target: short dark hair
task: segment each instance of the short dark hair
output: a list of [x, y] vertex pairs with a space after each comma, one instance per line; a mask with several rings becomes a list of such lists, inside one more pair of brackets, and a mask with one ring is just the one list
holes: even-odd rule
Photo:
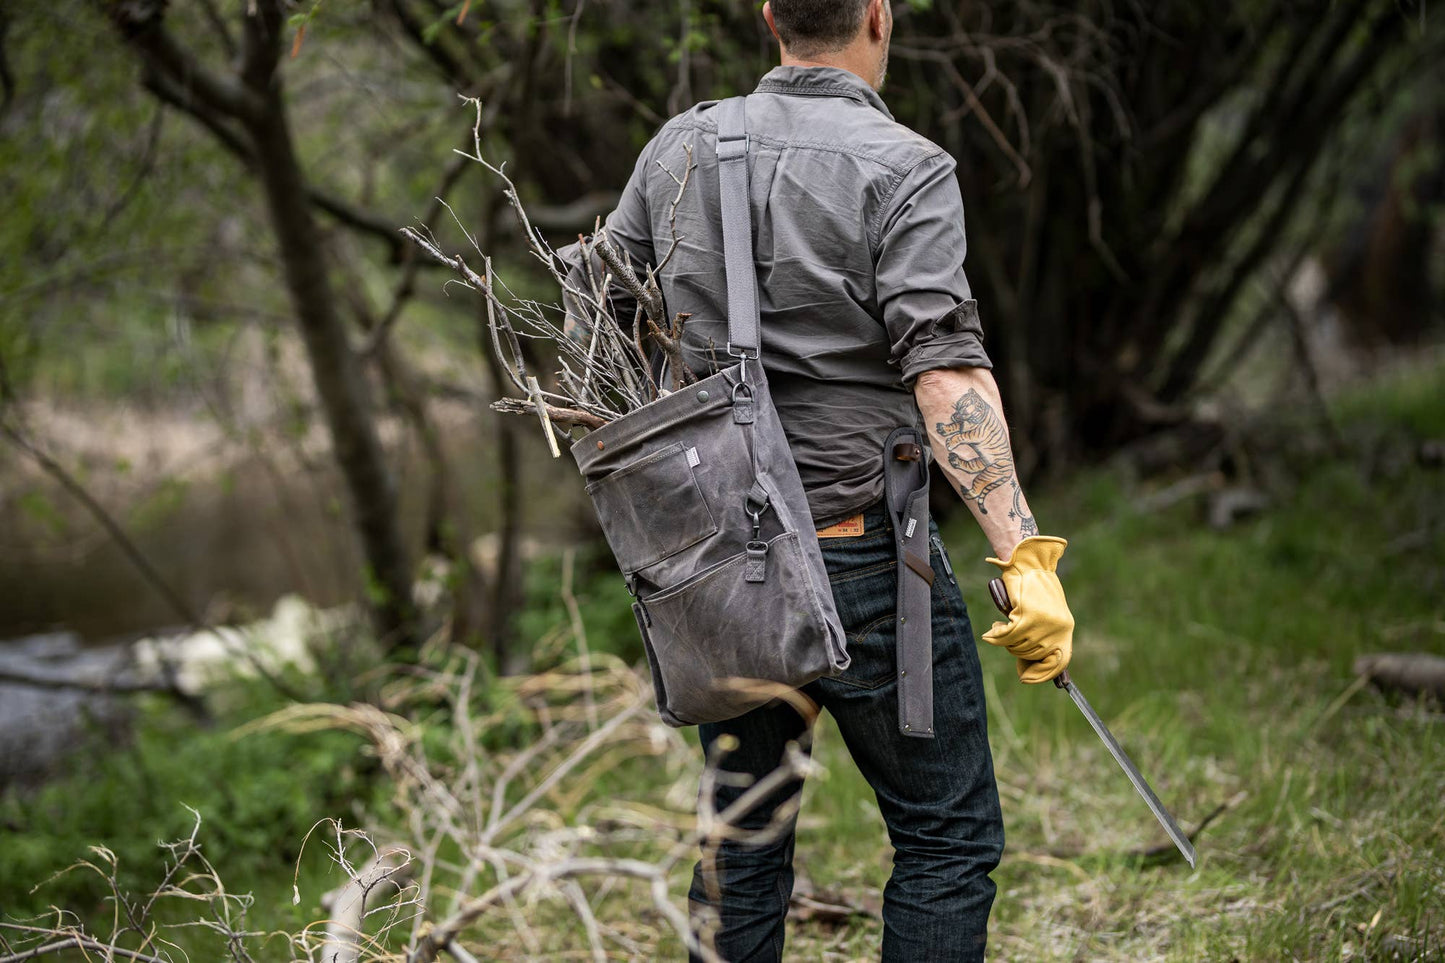
[[815, 54], [838, 49], [850, 43], [861, 29], [870, 0], [771, 0], [774, 23], [782, 43], [796, 56], [808, 57]]

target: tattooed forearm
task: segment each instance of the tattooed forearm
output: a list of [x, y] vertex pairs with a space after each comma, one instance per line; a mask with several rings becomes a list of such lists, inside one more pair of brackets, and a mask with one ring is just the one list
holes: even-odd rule
[[968, 506], [999, 558], [1008, 559], [1021, 539], [1039, 534], [1039, 526], [1031, 513], [1018, 477], [1009, 431], [1003, 415], [996, 384], [988, 369], [962, 368], [923, 372], [914, 386], [920, 412], [929, 426], [933, 449], [948, 480]]
[[1011, 482], [1017, 488], [1012, 452], [1005, 426], [999, 416], [977, 391], [971, 388], [956, 402], [950, 423], [937, 423], [934, 428], [949, 450], [948, 463], [955, 470], [969, 476], [967, 488], [961, 488], [962, 495], [973, 500], [981, 514], [988, 514], [985, 504], [988, 494]]
[[1023, 495], [1021, 488], [1016, 479], [1012, 481], [1013, 499], [1013, 506], [1008, 515], [1010, 520], [1018, 519], [1020, 526], [1020, 535], [1025, 538], [1039, 534], [1039, 529], [1033, 516], [1027, 512], [1022, 503]]

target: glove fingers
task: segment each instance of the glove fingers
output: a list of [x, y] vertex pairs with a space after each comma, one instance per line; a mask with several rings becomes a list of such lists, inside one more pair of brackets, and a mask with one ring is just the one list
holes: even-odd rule
[[983, 637], [984, 641], [992, 645], [1001, 647], [1017, 657], [1030, 661], [1035, 661], [1044, 657], [1053, 647], [1045, 641], [1049, 636], [1047, 632], [1040, 635], [1037, 631], [1037, 626], [1012, 617], [1008, 623], [997, 622]]
[[1029, 661], [1034, 661], [1044, 657], [1050, 651], [1051, 647], [1034, 638], [1027, 627], [1018, 627], [1004, 633], [995, 635], [990, 632], [983, 637], [990, 644], [1003, 648], [1011, 654]]
[[1021, 631], [1023, 624], [1022, 620], [1016, 614], [1010, 616], [1007, 622], [994, 622], [990, 629], [982, 635], [983, 640], [991, 645], [1009, 649], [1022, 638]]
[[1026, 684], [1038, 684], [1053, 680], [1068, 666], [1062, 650], [1054, 650], [1042, 659], [1034, 661], [1019, 659], [1017, 669], [1020, 681]]
[[990, 644], [1004, 648], [1018, 659], [1017, 671], [1022, 682], [1034, 684], [1050, 681], [1067, 667], [1071, 657], [1074, 622], [1056, 572], [1057, 565], [1067, 542], [1057, 538], [1035, 536], [1022, 540], [1014, 549], [1009, 561], [988, 560], [1001, 569], [1001, 577], [1013, 606], [1007, 622], [995, 623], [983, 637]]

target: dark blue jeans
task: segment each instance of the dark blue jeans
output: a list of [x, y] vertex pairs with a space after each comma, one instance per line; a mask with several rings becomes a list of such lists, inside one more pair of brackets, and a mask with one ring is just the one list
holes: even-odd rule
[[[989, 876], [1003, 853], [1003, 827], [986, 728], [985, 701], [974, 638], [964, 603], [934, 544], [932, 617], [936, 739], [905, 737], [898, 729], [894, 619], [897, 573], [892, 529], [881, 506], [866, 513], [864, 536], [821, 541], [834, 598], [847, 634], [852, 663], [846, 674], [809, 683], [802, 691], [832, 715], [855, 762], [874, 791], [894, 850], [893, 872], [884, 892], [883, 961], [982, 961], [988, 919], [996, 888]], [[762, 846], [723, 842], [710, 871], [699, 861], [690, 891], [695, 929], [710, 930], [719, 955], [732, 963], [782, 960], [785, 918], [793, 885], [792, 861], [795, 837], [791, 827], [778, 841]], [[712, 759], [720, 735], [736, 736], [738, 748], [722, 756], [721, 770], [752, 778], [720, 779], [714, 802], [719, 812], [745, 791], [745, 784], [776, 770], [790, 741], [807, 749], [810, 735], [806, 723], [791, 706], [774, 703], [729, 721], [699, 727], [704, 752]], [[802, 790], [797, 779], [752, 812], [741, 824], [752, 831], [767, 826], [776, 808]]]

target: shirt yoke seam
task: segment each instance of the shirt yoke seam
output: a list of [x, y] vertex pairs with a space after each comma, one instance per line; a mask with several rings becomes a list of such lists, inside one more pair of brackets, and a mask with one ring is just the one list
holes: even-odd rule
[[[945, 150], [932, 143], [909, 163], [893, 163], [873, 152], [842, 144], [819, 141], [795, 141], [751, 132], [748, 137], [770, 147], [810, 149], [853, 156], [888, 169], [893, 175], [893, 180], [882, 197], [868, 229], [870, 256], [876, 260], [884, 219], [898, 190], [909, 175], [925, 162], [947, 155]], [[705, 124], [693, 118], [675, 117], [664, 128], [671, 131], [692, 130], [716, 135], [716, 126]]]
[[[944, 152], [941, 147], [930, 143], [919, 157], [908, 162], [892, 162], [875, 152], [835, 142], [794, 140], [772, 137], [750, 131], [749, 139], [771, 147], [809, 149], [849, 155], [875, 163], [898, 175], [904, 176], [925, 160], [938, 156]], [[690, 129], [716, 135], [716, 127], [696, 121], [673, 121], [667, 125], [670, 130]]]

